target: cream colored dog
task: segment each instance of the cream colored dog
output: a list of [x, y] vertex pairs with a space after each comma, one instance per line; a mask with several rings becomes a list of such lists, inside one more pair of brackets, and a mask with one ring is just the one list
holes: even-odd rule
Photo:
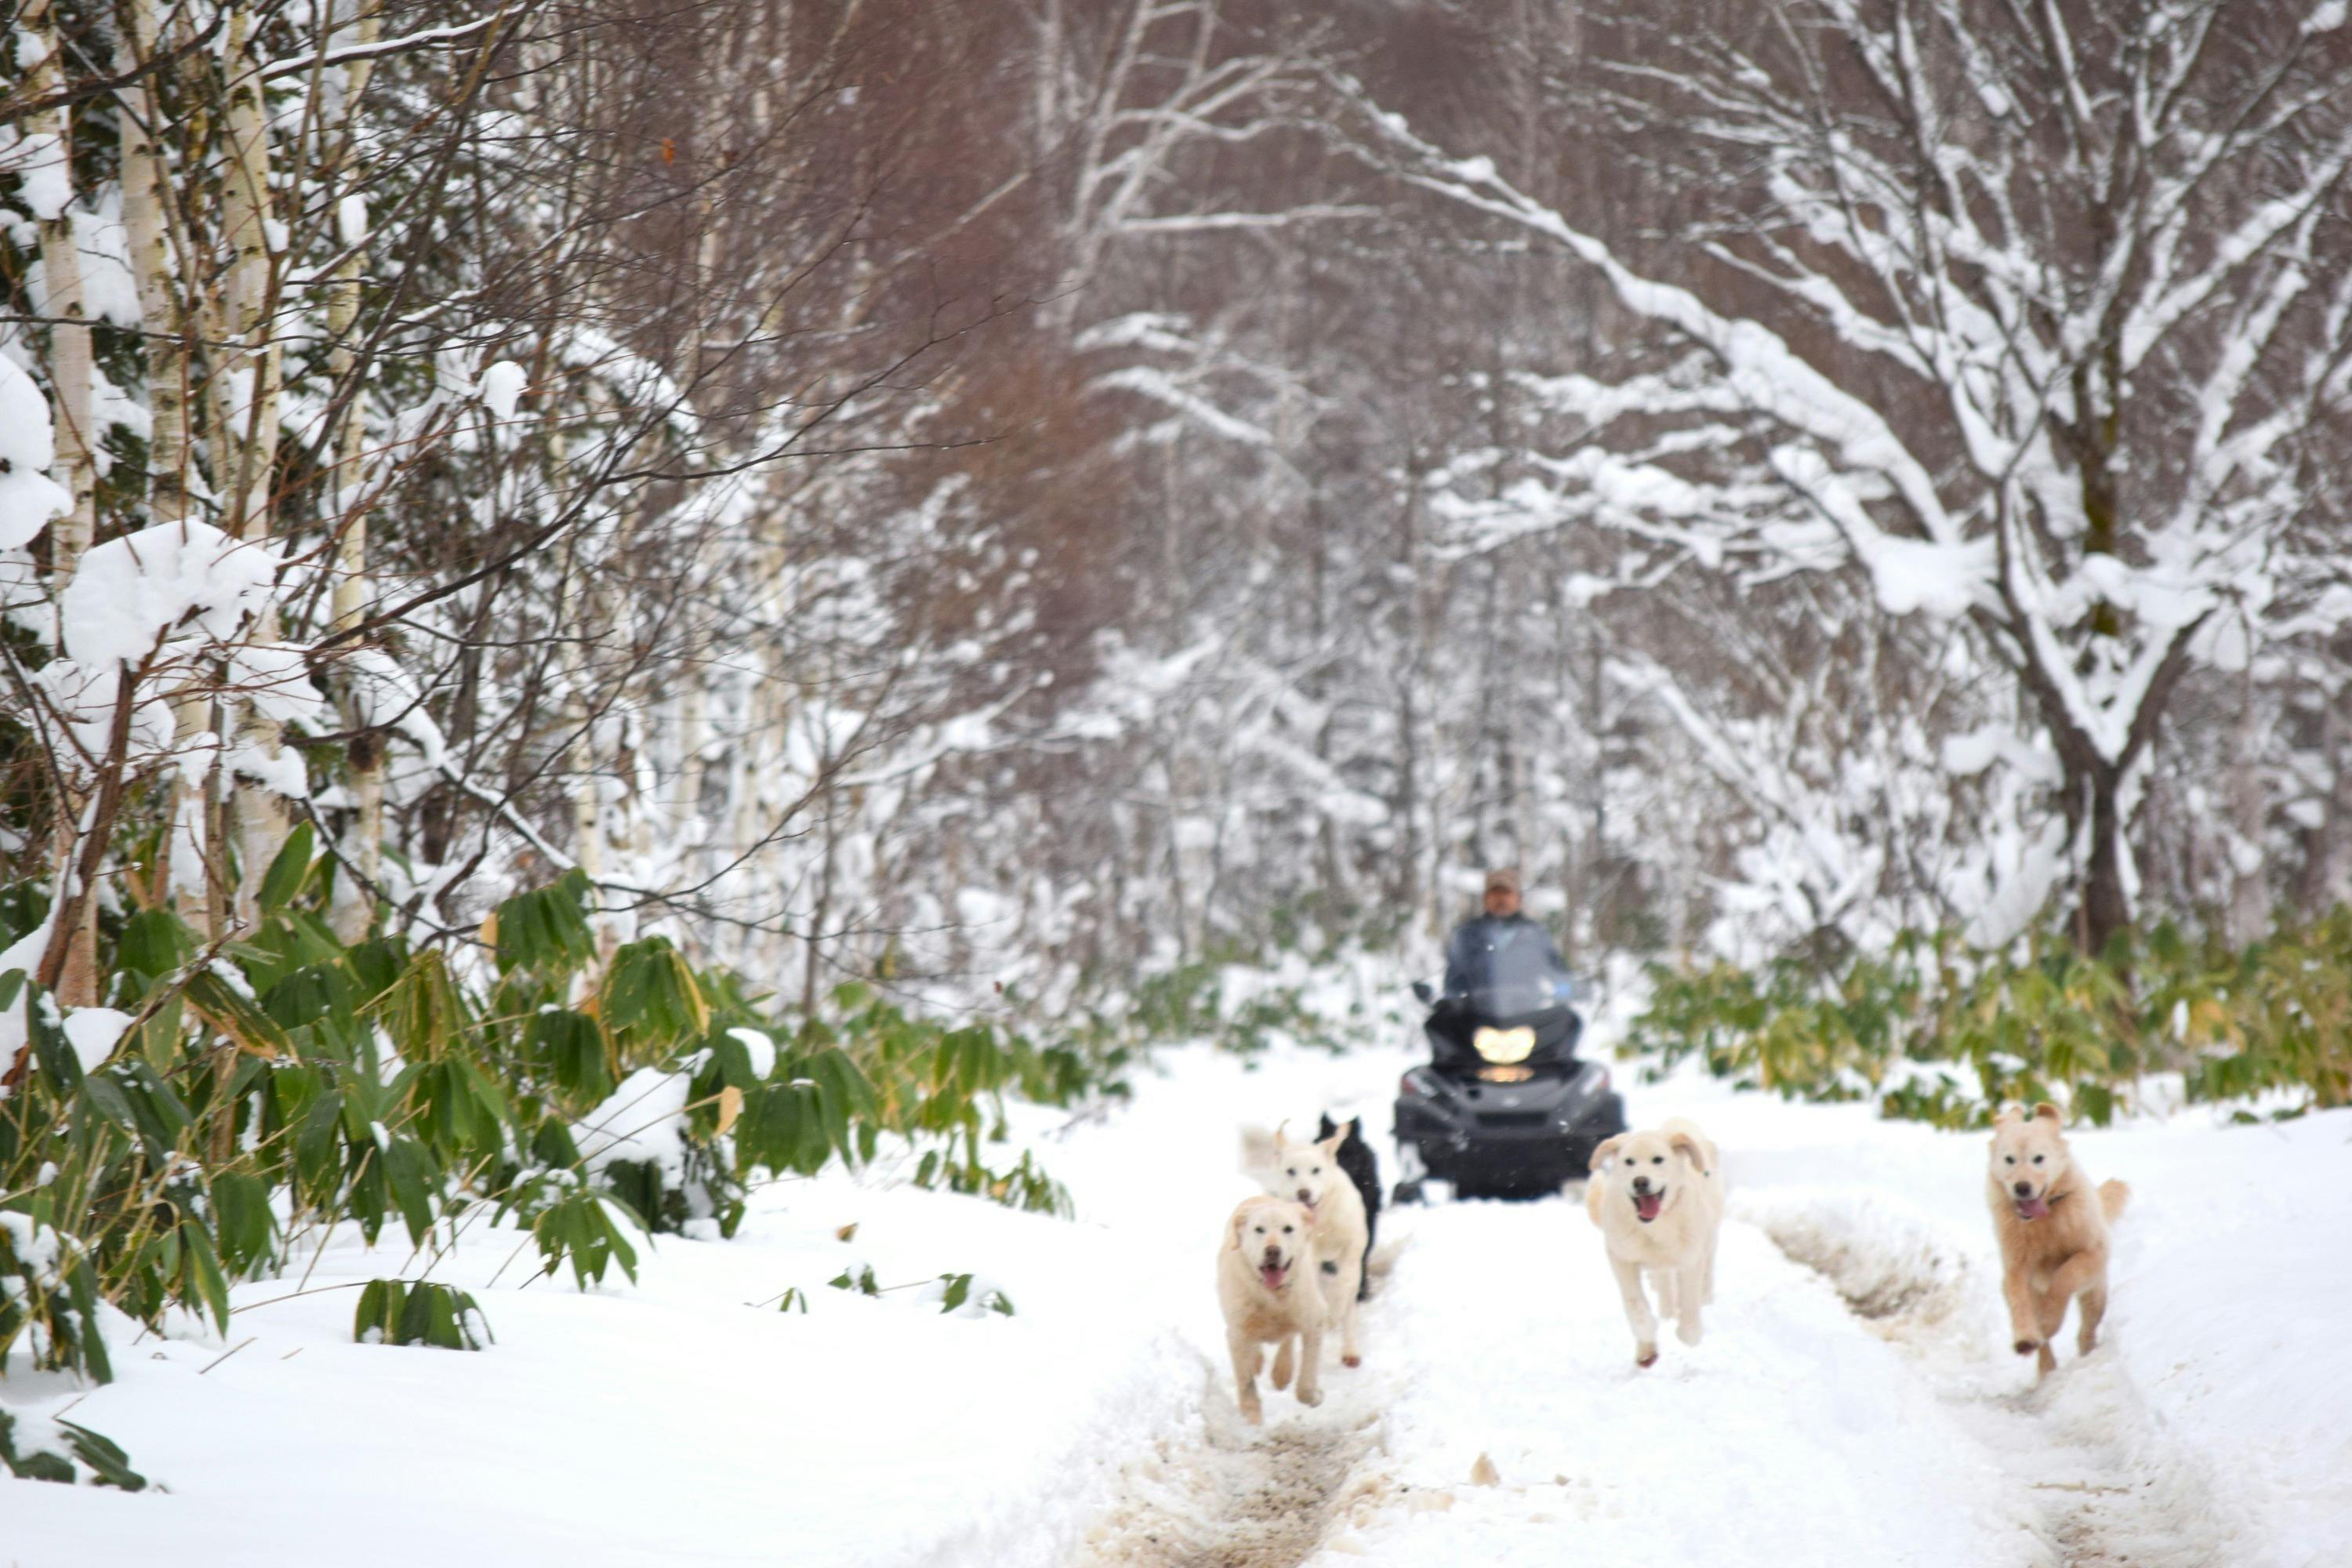
[[1725, 1194], [1715, 1147], [1692, 1122], [1679, 1118], [1667, 1121], [1659, 1130], [1622, 1134], [1603, 1142], [1593, 1152], [1586, 1199], [1589, 1215], [1601, 1230], [1636, 1343], [1636, 1363], [1645, 1368], [1656, 1362], [1656, 1321], [1643, 1289], [1643, 1276], [1657, 1297], [1657, 1313], [1675, 1320], [1678, 1336], [1685, 1344], [1698, 1344], [1702, 1336], [1701, 1308], [1713, 1298], [1714, 1263]]
[[2079, 1353], [2091, 1352], [2107, 1303], [2108, 1223], [2121, 1214], [2130, 1194], [2125, 1183], [2112, 1179], [2095, 1187], [2070, 1155], [2057, 1107], [2042, 1101], [2029, 1117], [2015, 1106], [2004, 1109], [1995, 1120], [1986, 1192], [2002, 1258], [2004, 1297], [2011, 1314], [2017, 1354], [2038, 1353], [2037, 1376], [2045, 1376], [2056, 1364], [2049, 1342], [2063, 1324], [2070, 1300], [2080, 1300]]
[[1362, 1364], [1358, 1338], [1359, 1295], [1368, 1239], [1366, 1214], [1360, 1194], [1337, 1159], [1338, 1147], [1346, 1138], [1345, 1130], [1320, 1142], [1292, 1142], [1279, 1127], [1274, 1140], [1274, 1164], [1261, 1174], [1271, 1194], [1304, 1205], [1313, 1218], [1313, 1244], [1318, 1266], [1318, 1278], [1327, 1301], [1328, 1321], [1340, 1331], [1342, 1364], [1353, 1368]]
[[1318, 1368], [1328, 1307], [1316, 1275], [1317, 1256], [1311, 1239], [1312, 1218], [1305, 1207], [1267, 1194], [1244, 1199], [1229, 1218], [1218, 1260], [1217, 1287], [1237, 1384], [1237, 1401], [1244, 1417], [1253, 1425], [1262, 1424], [1262, 1406], [1255, 1382], [1265, 1343], [1276, 1344], [1271, 1380], [1276, 1391], [1290, 1385], [1297, 1346], [1297, 1398], [1308, 1407], [1321, 1404]]

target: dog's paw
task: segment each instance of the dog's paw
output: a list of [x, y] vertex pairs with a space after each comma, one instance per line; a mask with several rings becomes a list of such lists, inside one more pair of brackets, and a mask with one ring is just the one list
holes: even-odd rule
[[1677, 1321], [1676, 1329], [1677, 1336], [1684, 1344], [1695, 1346], [1701, 1342], [1703, 1331], [1701, 1325], [1696, 1321], [1683, 1320]]
[[1309, 1389], [1303, 1387], [1298, 1390], [1297, 1396], [1300, 1404], [1311, 1407], [1319, 1406], [1323, 1402], [1324, 1395], [1319, 1388]]
[[1636, 1363], [1638, 1367], [1646, 1368], [1654, 1364], [1658, 1358], [1658, 1352], [1654, 1345], [1643, 1345], [1637, 1350]]
[[1240, 1412], [1244, 1419], [1249, 1424], [1255, 1426], [1263, 1426], [1263, 1415], [1262, 1405], [1258, 1399], [1254, 1396], [1240, 1403]]
[[2021, 1356], [2032, 1354], [2040, 1348], [2040, 1342], [2034, 1339], [2020, 1338], [2013, 1345], [2014, 1352]]

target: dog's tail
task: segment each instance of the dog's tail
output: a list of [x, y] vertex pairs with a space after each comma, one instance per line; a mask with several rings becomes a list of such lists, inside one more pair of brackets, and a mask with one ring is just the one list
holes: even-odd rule
[[1364, 1266], [1367, 1277], [1383, 1278], [1392, 1272], [1398, 1258], [1410, 1244], [1411, 1237], [1407, 1234], [1379, 1244], [1371, 1248], [1366, 1256]]
[[2100, 1184], [2099, 1194], [2104, 1216], [2110, 1221], [2116, 1219], [2125, 1209], [2131, 1194], [2131, 1190], [2127, 1184], [2118, 1179], [2110, 1179]]
[[1276, 1131], [1256, 1124], [1244, 1124], [1239, 1130], [1239, 1168], [1242, 1173], [1254, 1178], [1272, 1170], [1276, 1163]]

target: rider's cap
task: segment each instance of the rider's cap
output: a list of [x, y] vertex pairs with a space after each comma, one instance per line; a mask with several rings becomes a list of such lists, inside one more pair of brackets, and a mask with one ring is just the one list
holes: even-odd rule
[[1517, 896], [1521, 890], [1518, 871], [1510, 868], [1500, 868], [1488, 870], [1486, 877], [1485, 890], [1489, 893], [1498, 890], [1507, 890]]

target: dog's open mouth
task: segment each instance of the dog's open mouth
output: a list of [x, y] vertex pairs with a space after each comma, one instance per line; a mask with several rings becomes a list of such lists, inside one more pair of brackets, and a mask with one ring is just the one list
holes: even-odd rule
[[1664, 1192], [1650, 1192], [1633, 1194], [1633, 1202], [1639, 1219], [1644, 1223], [1654, 1221], [1662, 1211]]
[[1280, 1290], [1286, 1282], [1289, 1269], [1287, 1265], [1271, 1262], [1261, 1263], [1258, 1272], [1265, 1286], [1270, 1290]]
[[2045, 1216], [2048, 1212], [2048, 1204], [2045, 1198], [2041, 1196], [2013, 1198], [2015, 1209], [2019, 1218], [2028, 1221], [2035, 1220]]

